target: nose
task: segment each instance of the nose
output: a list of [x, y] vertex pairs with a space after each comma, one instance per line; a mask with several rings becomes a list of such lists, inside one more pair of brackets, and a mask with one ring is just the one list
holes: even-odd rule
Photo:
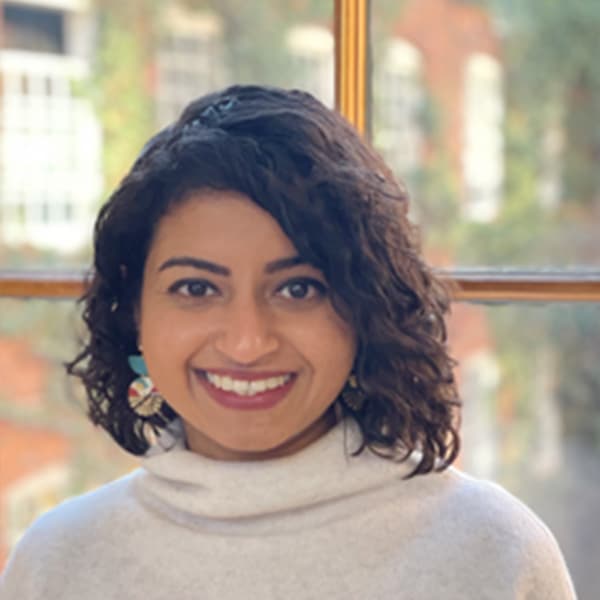
[[216, 338], [215, 345], [216, 349], [230, 361], [242, 365], [249, 365], [260, 361], [260, 359], [276, 351], [279, 347], [280, 343], [275, 331], [273, 320], [265, 309], [252, 300], [243, 302], [232, 302], [224, 312], [219, 334]]

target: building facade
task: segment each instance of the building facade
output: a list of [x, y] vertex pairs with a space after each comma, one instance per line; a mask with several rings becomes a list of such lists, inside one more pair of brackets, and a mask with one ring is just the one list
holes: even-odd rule
[[93, 20], [86, 0], [45, 0], [26, 2], [11, 0], [0, 3], [2, 17], [0, 33], [0, 243], [10, 246], [29, 246], [67, 252], [78, 250], [90, 240], [92, 215], [101, 191], [101, 143], [100, 126], [85, 91], [90, 76], [91, 46], [93, 38]]

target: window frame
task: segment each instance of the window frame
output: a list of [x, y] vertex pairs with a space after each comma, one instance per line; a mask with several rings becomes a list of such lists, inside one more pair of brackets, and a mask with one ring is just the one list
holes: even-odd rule
[[[440, 269], [436, 272], [451, 285], [453, 301], [496, 302], [600, 302], [600, 269], [549, 270], [545, 269], [535, 270], [498, 268], [494, 269]], [[335, 106], [361, 134], [368, 135], [369, 114], [368, 55], [370, 0], [334, 0], [335, 88]], [[41, 298], [66, 299], [79, 297], [85, 289], [86, 274], [81, 271], [9, 271], [0, 269], [0, 297]]]

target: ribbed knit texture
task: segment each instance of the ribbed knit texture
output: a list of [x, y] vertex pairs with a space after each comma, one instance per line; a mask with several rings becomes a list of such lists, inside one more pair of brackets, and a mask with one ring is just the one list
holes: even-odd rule
[[416, 459], [398, 465], [367, 451], [355, 458], [348, 455], [359, 443], [358, 427], [348, 418], [307, 448], [291, 456], [259, 462], [226, 462], [209, 459], [186, 450], [180, 423], [174, 423], [172, 445], [167, 432], [160, 440], [169, 450], [155, 446], [143, 460], [139, 469], [90, 493], [67, 500], [38, 519], [16, 547], [0, 581], [0, 600], [161, 600], [303, 599], [459, 600], [563, 600], [576, 598], [560, 549], [546, 526], [524, 505], [497, 485], [468, 477], [454, 468], [405, 481], [401, 478], [413, 469]]

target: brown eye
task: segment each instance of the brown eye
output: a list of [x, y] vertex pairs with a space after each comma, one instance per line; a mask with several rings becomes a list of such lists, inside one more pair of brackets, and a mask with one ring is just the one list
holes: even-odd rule
[[279, 288], [279, 290], [287, 299], [298, 300], [311, 299], [325, 295], [326, 287], [321, 282], [311, 279], [296, 279], [288, 282]]
[[216, 292], [215, 286], [204, 280], [181, 280], [170, 286], [168, 292], [190, 297], [200, 298], [214, 295]]

